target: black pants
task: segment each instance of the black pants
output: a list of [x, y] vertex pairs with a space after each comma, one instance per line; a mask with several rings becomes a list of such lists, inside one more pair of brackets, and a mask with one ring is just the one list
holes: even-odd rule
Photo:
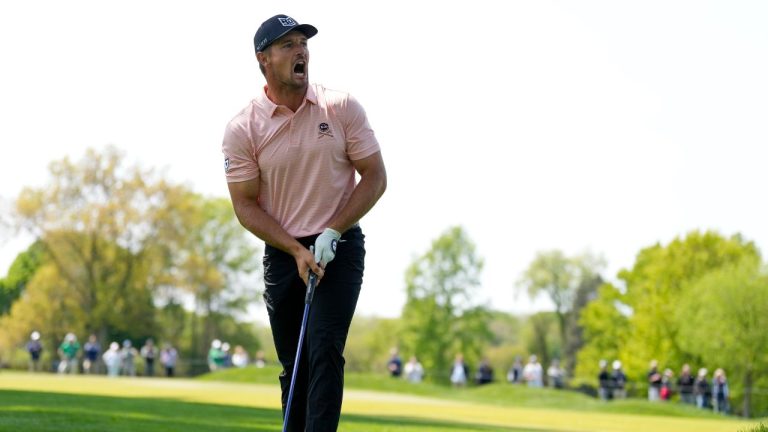
[[[360, 228], [356, 226], [343, 234], [337, 248], [336, 256], [326, 267], [324, 276], [316, 288], [313, 301], [310, 307], [305, 338], [297, 374], [288, 427], [288, 431], [337, 431], [343, 394], [344, 362], [343, 353], [349, 328], [355, 309], [362, 283], [365, 253], [364, 236]], [[266, 244], [264, 259], [265, 299], [276, 350], [283, 369], [279, 378], [282, 391], [283, 416], [285, 411], [304, 309], [306, 286], [299, 277], [295, 260], [292, 256]], [[298, 239], [306, 247], [313, 245], [317, 235]]]

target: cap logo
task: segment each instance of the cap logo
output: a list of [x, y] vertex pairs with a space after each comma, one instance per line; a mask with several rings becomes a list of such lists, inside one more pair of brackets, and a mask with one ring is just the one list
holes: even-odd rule
[[298, 25], [295, 20], [289, 17], [284, 17], [286, 18], [278, 18], [279, 22], [285, 27], [292, 27]]

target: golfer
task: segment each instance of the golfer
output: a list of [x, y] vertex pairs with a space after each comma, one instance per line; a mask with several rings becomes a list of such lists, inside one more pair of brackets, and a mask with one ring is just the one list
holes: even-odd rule
[[343, 350], [361, 287], [364, 267], [364, 237], [358, 222], [376, 203], [386, 188], [386, 173], [378, 142], [359, 103], [348, 94], [309, 83], [309, 59], [308, 40], [319, 32], [313, 25], [301, 24], [287, 15], [277, 15], [261, 23], [254, 37], [255, 53], [267, 86], [227, 125], [222, 146], [226, 176], [234, 209], [241, 224], [265, 243], [264, 265], [265, 299], [277, 354], [283, 368], [281, 375], [283, 414], [286, 408], [292, 371], [302, 320], [308, 271], [314, 272], [319, 278], [307, 324], [305, 343], [299, 364], [288, 427], [291, 431], [336, 431], [342, 404], [344, 366]]

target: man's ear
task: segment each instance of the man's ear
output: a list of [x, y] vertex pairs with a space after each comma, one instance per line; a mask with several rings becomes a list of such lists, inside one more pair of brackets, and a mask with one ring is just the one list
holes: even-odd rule
[[256, 53], [256, 58], [260, 65], [265, 66], [266, 66], [267, 58], [265, 52], [261, 51]]

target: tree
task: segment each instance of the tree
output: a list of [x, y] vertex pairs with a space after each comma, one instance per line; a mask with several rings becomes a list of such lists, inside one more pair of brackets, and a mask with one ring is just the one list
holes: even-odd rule
[[746, 241], [739, 235], [725, 237], [715, 232], [692, 231], [683, 238], [676, 238], [666, 245], [657, 244], [643, 249], [638, 253], [633, 268], [619, 272], [619, 281], [615, 284], [605, 284], [599, 289], [598, 298], [589, 303], [582, 313], [580, 322], [584, 328], [585, 345], [578, 355], [577, 375], [583, 378], [594, 379], [597, 361], [602, 358], [608, 359], [617, 358], [621, 360], [631, 381], [645, 383], [649, 360], [656, 359], [662, 367], [678, 368], [684, 363], [705, 364], [705, 359], [699, 351], [692, 348], [681, 333], [681, 317], [688, 317], [690, 310], [681, 303], [687, 287], [711, 272], [740, 262], [744, 259], [759, 260], [759, 252], [753, 243]]
[[599, 372], [599, 360], [618, 360], [625, 361], [621, 357], [622, 349], [627, 340], [629, 331], [629, 318], [622, 312], [623, 294], [612, 284], [608, 283], [602, 285], [598, 288], [597, 297], [586, 305], [580, 314], [579, 323], [583, 331], [582, 336], [586, 344], [577, 352], [577, 360], [574, 375], [578, 377], [592, 381], [596, 378]]
[[404, 349], [420, 358], [426, 370], [443, 379], [447, 376], [448, 368], [454, 355], [459, 352], [463, 353], [466, 360], [471, 363], [479, 359], [485, 346], [493, 338], [488, 327], [490, 315], [486, 307], [476, 304], [473, 297], [479, 285], [483, 261], [475, 252], [475, 246], [461, 227], [454, 227], [449, 229], [433, 242], [430, 250], [411, 264], [406, 273], [406, 287], [407, 299], [402, 313], [403, 327], [402, 338]]
[[731, 376], [740, 376], [743, 388], [742, 415], [750, 417], [752, 404], [753, 384], [758, 376], [768, 371], [768, 331], [768, 285], [768, 275], [757, 260], [748, 258], [737, 263], [724, 266], [707, 274], [687, 288], [680, 302], [681, 308], [688, 313], [675, 315], [679, 331], [681, 348], [705, 359], [712, 365], [726, 365]]
[[[111, 147], [101, 152], [89, 149], [83, 159], [73, 163], [67, 158], [50, 164], [51, 181], [43, 188], [24, 188], [16, 201], [17, 222], [20, 228], [36, 236], [47, 265], [41, 266], [26, 289], [29, 295], [12, 315], [24, 333], [44, 320], [56, 321], [58, 338], [68, 331], [97, 334], [103, 345], [110, 340], [126, 338], [137, 340], [159, 333], [155, 303], [159, 299], [169, 300], [169, 294], [184, 288], [193, 295], [196, 304], [201, 305], [208, 324], [218, 322], [217, 328], [232, 327], [224, 313], [244, 310], [255, 296], [241, 294], [247, 278], [257, 265], [257, 250], [250, 241], [250, 235], [236, 224], [231, 207], [222, 199], [206, 199], [179, 185], [171, 184], [153, 170], [124, 165], [122, 153]], [[65, 301], [48, 303], [32, 301], [53, 293], [66, 296]], [[38, 314], [33, 307], [45, 307], [50, 313]], [[180, 315], [173, 306], [166, 315]], [[178, 328], [174, 328], [175, 336], [183, 332]]]
[[[580, 291], [594, 290], [598, 284], [600, 271], [604, 265], [602, 258], [586, 253], [572, 257], [567, 257], [560, 251], [555, 250], [538, 253], [525, 272], [519, 284], [533, 298], [543, 293], [554, 303], [562, 347], [570, 347], [569, 333], [574, 332], [571, 328], [577, 324], [577, 320], [571, 317], [578, 312], [577, 307], [581, 306], [577, 301]], [[566, 366], [571, 370], [575, 362], [575, 351], [567, 350]], [[588, 296], [588, 292], [583, 292], [581, 296]]]
[[662, 365], [681, 365], [687, 362], [702, 364], [704, 359], [681, 346], [682, 339], [679, 334], [679, 323], [676, 316], [684, 311], [679, 303], [686, 286], [710, 272], [740, 262], [743, 258], [759, 259], [759, 253], [753, 242], [747, 242], [738, 235], [727, 238], [713, 232], [703, 232], [693, 231], [684, 238], [676, 238], [666, 246], [656, 245], [641, 250], [632, 269], [620, 271], [619, 276], [626, 284], [626, 294], [622, 297], [630, 312], [628, 340], [622, 349], [631, 369], [640, 375], [639, 371], [645, 369], [651, 359], [656, 359]]
[[[254, 276], [260, 265], [260, 253], [253, 237], [238, 222], [230, 202], [224, 198], [206, 198], [189, 192], [182, 201], [185, 214], [186, 234], [180, 241], [177, 252], [172, 259], [174, 273], [178, 275], [173, 285], [163, 290], [163, 298], [170, 304], [177, 303], [184, 293], [192, 295], [196, 314], [192, 315], [190, 348], [195, 355], [204, 355], [207, 351], [207, 343], [213, 339], [222, 337], [222, 325], [229, 314], [245, 318], [248, 306], [257, 301], [260, 290], [256, 288], [258, 281]], [[202, 332], [198, 327], [198, 321], [202, 321]]]
[[0, 280], [0, 316], [9, 313], [12, 304], [22, 293], [42, 263], [44, 255], [43, 249], [39, 242], [35, 242], [25, 251], [19, 254], [13, 262], [6, 277]]

